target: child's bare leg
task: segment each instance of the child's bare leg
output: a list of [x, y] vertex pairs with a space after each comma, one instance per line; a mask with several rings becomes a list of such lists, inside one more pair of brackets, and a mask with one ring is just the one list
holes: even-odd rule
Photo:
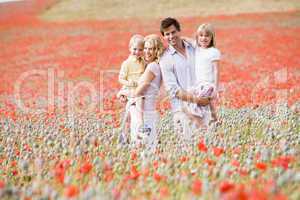
[[190, 120], [194, 123], [196, 123], [194, 124], [198, 127], [196, 128], [203, 128], [204, 126], [203, 120], [199, 117], [194, 115], [189, 115]]
[[125, 123], [124, 132], [128, 139], [129, 135], [130, 125], [130, 115], [128, 115], [126, 119], [124, 120], [126, 120]]
[[193, 123], [196, 123], [194, 124], [198, 127], [196, 128], [203, 128], [204, 126], [204, 124], [202, 118], [199, 117], [192, 114], [185, 109], [187, 108], [183, 108], [183, 111]]
[[217, 117], [216, 109], [215, 105], [211, 102], [209, 105], [211, 112], [212, 121], [217, 121], [218, 120]]
[[129, 141], [130, 135], [129, 137], [130, 131], [130, 116], [128, 108], [128, 100], [126, 95], [120, 94], [119, 97], [118, 97], [121, 102], [125, 104], [125, 110], [123, 114], [123, 118], [121, 126], [121, 132], [120, 139], [119, 137], [120, 142], [124, 143], [128, 143]]
[[136, 106], [138, 114], [138, 120], [139, 120], [138, 124], [141, 125], [142, 125], [144, 121], [143, 117], [144, 109], [144, 98], [139, 98], [136, 102]]

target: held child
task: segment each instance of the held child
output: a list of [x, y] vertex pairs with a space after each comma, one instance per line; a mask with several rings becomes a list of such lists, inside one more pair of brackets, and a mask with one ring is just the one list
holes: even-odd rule
[[[205, 96], [212, 97], [212, 99], [216, 99], [219, 85], [219, 69], [220, 51], [216, 48], [215, 33], [213, 28], [211, 24], [203, 24], [198, 27], [196, 34], [196, 40], [195, 49], [196, 47], [195, 56], [195, 65], [196, 85], [192, 88], [192, 92], [200, 96]], [[216, 110], [214, 102], [209, 104], [209, 109], [192, 104], [188, 104], [186, 108], [190, 115], [196, 122], [201, 120], [207, 126], [211, 117], [211, 121], [217, 121], [217, 117]]]
[[145, 64], [143, 58], [144, 40], [143, 36], [136, 34], [131, 37], [129, 44], [129, 48], [130, 54], [128, 58], [122, 63], [121, 68], [119, 74], [119, 82], [123, 85], [121, 89], [118, 94], [118, 96], [121, 100], [125, 100], [125, 101], [129, 100], [127, 98], [134, 95], [132, 95], [134, 91], [137, 86], [139, 79], [143, 73], [145, 69]]
[[[143, 36], [136, 34], [131, 37], [129, 44], [129, 48], [130, 54], [128, 58], [122, 63], [121, 68], [119, 74], [119, 82], [123, 85], [121, 89], [118, 93], [117, 96], [123, 103], [127, 103], [125, 112], [129, 113], [129, 109], [133, 104], [137, 104], [136, 106], [142, 107], [142, 100], [138, 101], [134, 100], [134, 92], [137, 86], [139, 79], [143, 73], [145, 69], [145, 64], [143, 58], [144, 40]], [[124, 134], [128, 135], [128, 131], [127, 114], [125, 114], [124, 121], [127, 124], [124, 124]], [[138, 114], [142, 116], [142, 113], [140, 113]], [[139, 110], [142, 112], [141, 109], [137, 109]]]

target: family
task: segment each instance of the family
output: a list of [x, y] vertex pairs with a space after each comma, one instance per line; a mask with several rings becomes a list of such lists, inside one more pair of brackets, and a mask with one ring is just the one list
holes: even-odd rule
[[130, 134], [125, 126], [122, 140], [128, 142], [126, 136], [130, 136], [130, 143], [135, 144], [142, 144], [149, 150], [155, 150], [157, 143], [157, 139], [156, 126], [159, 120], [159, 116], [156, 111], [157, 98], [162, 83], [170, 99], [175, 133], [181, 136], [184, 140], [188, 140], [191, 136], [191, 129], [208, 127], [209, 124], [218, 120], [214, 101], [217, 97], [219, 82], [219, 69], [220, 51], [216, 48], [215, 33], [213, 27], [209, 24], [203, 24], [198, 27], [195, 39], [187, 38], [181, 36], [181, 28], [179, 23], [176, 19], [168, 17], [162, 20], [160, 26], [160, 31], [163, 38], [169, 46], [165, 49], [163, 43], [158, 35], [152, 34], [145, 37], [138, 35], [133, 35], [129, 43], [129, 47], [130, 55], [122, 64], [119, 75], [119, 81], [123, 86], [119, 92], [118, 97], [121, 101], [126, 102], [126, 108], [130, 117]]

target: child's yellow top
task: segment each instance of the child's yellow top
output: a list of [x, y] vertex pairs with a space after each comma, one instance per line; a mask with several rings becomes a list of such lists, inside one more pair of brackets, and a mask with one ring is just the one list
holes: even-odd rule
[[[138, 82], [139, 79], [145, 70], [145, 63], [143, 59], [142, 58], [138, 59], [134, 56], [130, 56], [122, 63], [119, 75], [119, 79], [124, 79], [128, 81], [133, 81]], [[127, 86], [124, 87], [131, 88], [133, 87]]]

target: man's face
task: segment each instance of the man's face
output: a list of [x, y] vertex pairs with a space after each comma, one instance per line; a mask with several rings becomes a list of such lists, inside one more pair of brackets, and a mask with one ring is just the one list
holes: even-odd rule
[[169, 45], [175, 46], [180, 43], [180, 32], [176, 29], [177, 28], [173, 25], [169, 26], [168, 28], [164, 29], [164, 37], [165, 41], [167, 41]]

